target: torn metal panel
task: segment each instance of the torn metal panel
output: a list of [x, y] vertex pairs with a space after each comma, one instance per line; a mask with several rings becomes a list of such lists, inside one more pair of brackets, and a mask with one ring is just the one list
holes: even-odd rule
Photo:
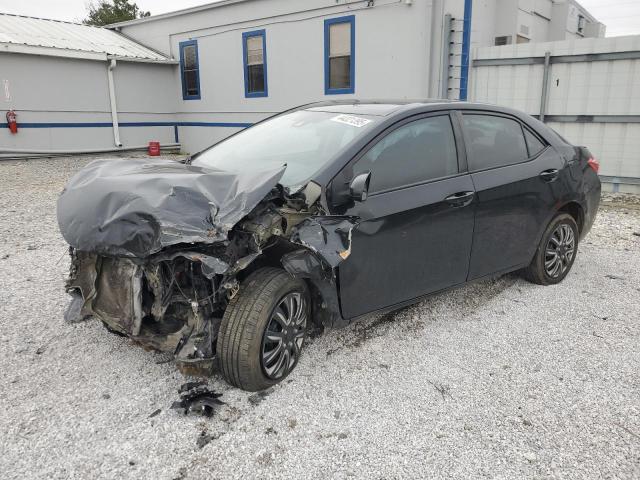
[[285, 254], [281, 260], [282, 265], [292, 276], [309, 280], [321, 297], [315, 304], [320, 307], [314, 313], [322, 325], [337, 327], [346, 324], [341, 314], [336, 277], [336, 267], [351, 255], [352, 231], [358, 224], [357, 217], [335, 216], [314, 216], [306, 219], [296, 226], [291, 236], [290, 241], [306, 248]]
[[129, 260], [123, 259], [121, 261], [82, 252], [72, 252], [71, 272], [66, 287], [68, 292], [72, 294], [72, 301], [66, 313], [66, 320], [73, 323], [80, 321], [92, 315], [97, 315], [111, 328], [121, 333], [134, 336], [139, 334], [141, 318], [141, 291], [139, 267]]
[[210, 244], [227, 240], [228, 232], [276, 187], [285, 170], [285, 166], [264, 171], [235, 173], [179, 163], [169, 160], [101, 159], [91, 163], [72, 178], [58, 200], [58, 221], [62, 235], [70, 245], [80, 251], [99, 253], [104, 255], [145, 258], [175, 244]]
[[318, 323], [327, 326], [336, 327], [345, 325], [341, 313], [336, 284], [335, 270], [329, 265], [315, 252], [308, 249], [300, 249], [284, 255], [281, 260], [282, 265], [288, 273], [295, 277], [308, 280], [315, 288], [320, 296], [314, 303], [317, 310], [313, 312]]
[[104, 320], [110, 327], [123, 333], [134, 337], [140, 334], [142, 319], [142, 271], [140, 267], [132, 262], [124, 259], [115, 259], [107, 257], [100, 257], [97, 261], [99, 265], [95, 286], [96, 294], [92, 301], [92, 309], [94, 313]]
[[295, 229], [291, 237], [291, 242], [296, 243], [308, 248], [317, 253], [332, 267], [336, 267], [350, 256], [351, 248], [352, 231], [357, 225], [358, 219], [354, 217], [338, 216], [315, 216], [302, 221]]

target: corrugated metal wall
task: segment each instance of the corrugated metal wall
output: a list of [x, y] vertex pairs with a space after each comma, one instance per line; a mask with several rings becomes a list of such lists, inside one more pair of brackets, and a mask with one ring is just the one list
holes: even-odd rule
[[640, 36], [576, 40], [535, 44], [523, 44], [498, 47], [479, 48], [474, 52], [470, 86], [470, 100], [497, 104], [517, 108], [537, 117], [541, 112], [541, 101], [545, 68], [543, 64], [545, 53], [550, 51], [551, 59], [548, 77], [548, 96], [545, 112], [548, 124], [573, 143], [588, 146], [601, 162], [601, 174], [612, 190], [640, 192], [640, 86]]

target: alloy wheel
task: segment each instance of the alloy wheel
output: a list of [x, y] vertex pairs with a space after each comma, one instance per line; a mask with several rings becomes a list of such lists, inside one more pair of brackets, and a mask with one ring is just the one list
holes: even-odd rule
[[261, 355], [262, 368], [266, 376], [272, 380], [277, 380], [286, 376], [295, 366], [299, 359], [305, 336], [307, 321], [307, 308], [304, 295], [297, 292], [291, 292], [282, 298], [272, 313], [268, 324], [263, 336]]
[[560, 224], [554, 231], [548, 240], [545, 252], [545, 272], [552, 278], [557, 278], [564, 274], [571, 265], [575, 252], [576, 245], [574, 232], [570, 225], [566, 224]]

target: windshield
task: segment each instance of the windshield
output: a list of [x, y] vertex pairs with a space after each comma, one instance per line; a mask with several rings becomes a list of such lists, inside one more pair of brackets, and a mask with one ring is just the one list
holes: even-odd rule
[[228, 171], [242, 171], [276, 167], [286, 164], [287, 168], [280, 183], [284, 186], [291, 188], [303, 186], [327, 163], [339, 152], [371, 128], [375, 123], [377, 117], [364, 115], [356, 116], [332, 112], [301, 110], [275, 117], [239, 133], [203, 152], [194, 159], [193, 164], [205, 167], [212, 167]]

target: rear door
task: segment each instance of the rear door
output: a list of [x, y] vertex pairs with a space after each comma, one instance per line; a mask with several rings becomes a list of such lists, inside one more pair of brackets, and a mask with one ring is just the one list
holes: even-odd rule
[[562, 195], [563, 188], [559, 180], [563, 162], [556, 151], [516, 118], [498, 113], [465, 111], [460, 114], [463, 127], [469, 168], [477, 195], [475, 226], [469, 271], [470, 280], [515, 269], [529, 264], [534, 254], [539, 235], [554, 210], [554, 204]]
[[341, 305], [345, 318], [351, 318], [379, 309], [398, 304], [465, 281], [467, 276], [473, 228], [473, 209], [474, 193], [471, 179], [458, 164], [458, 150], [451, 117], [447, 112], [407, 120], [395, 126], [349, 166], [348, 178], [353, 178], [360, 173], [372, 172], [370, 194], [365, 202], [356, 202], [345, 214], [361, 217], [362, 221], [353, 232], [351, 256], [339, 266]]

